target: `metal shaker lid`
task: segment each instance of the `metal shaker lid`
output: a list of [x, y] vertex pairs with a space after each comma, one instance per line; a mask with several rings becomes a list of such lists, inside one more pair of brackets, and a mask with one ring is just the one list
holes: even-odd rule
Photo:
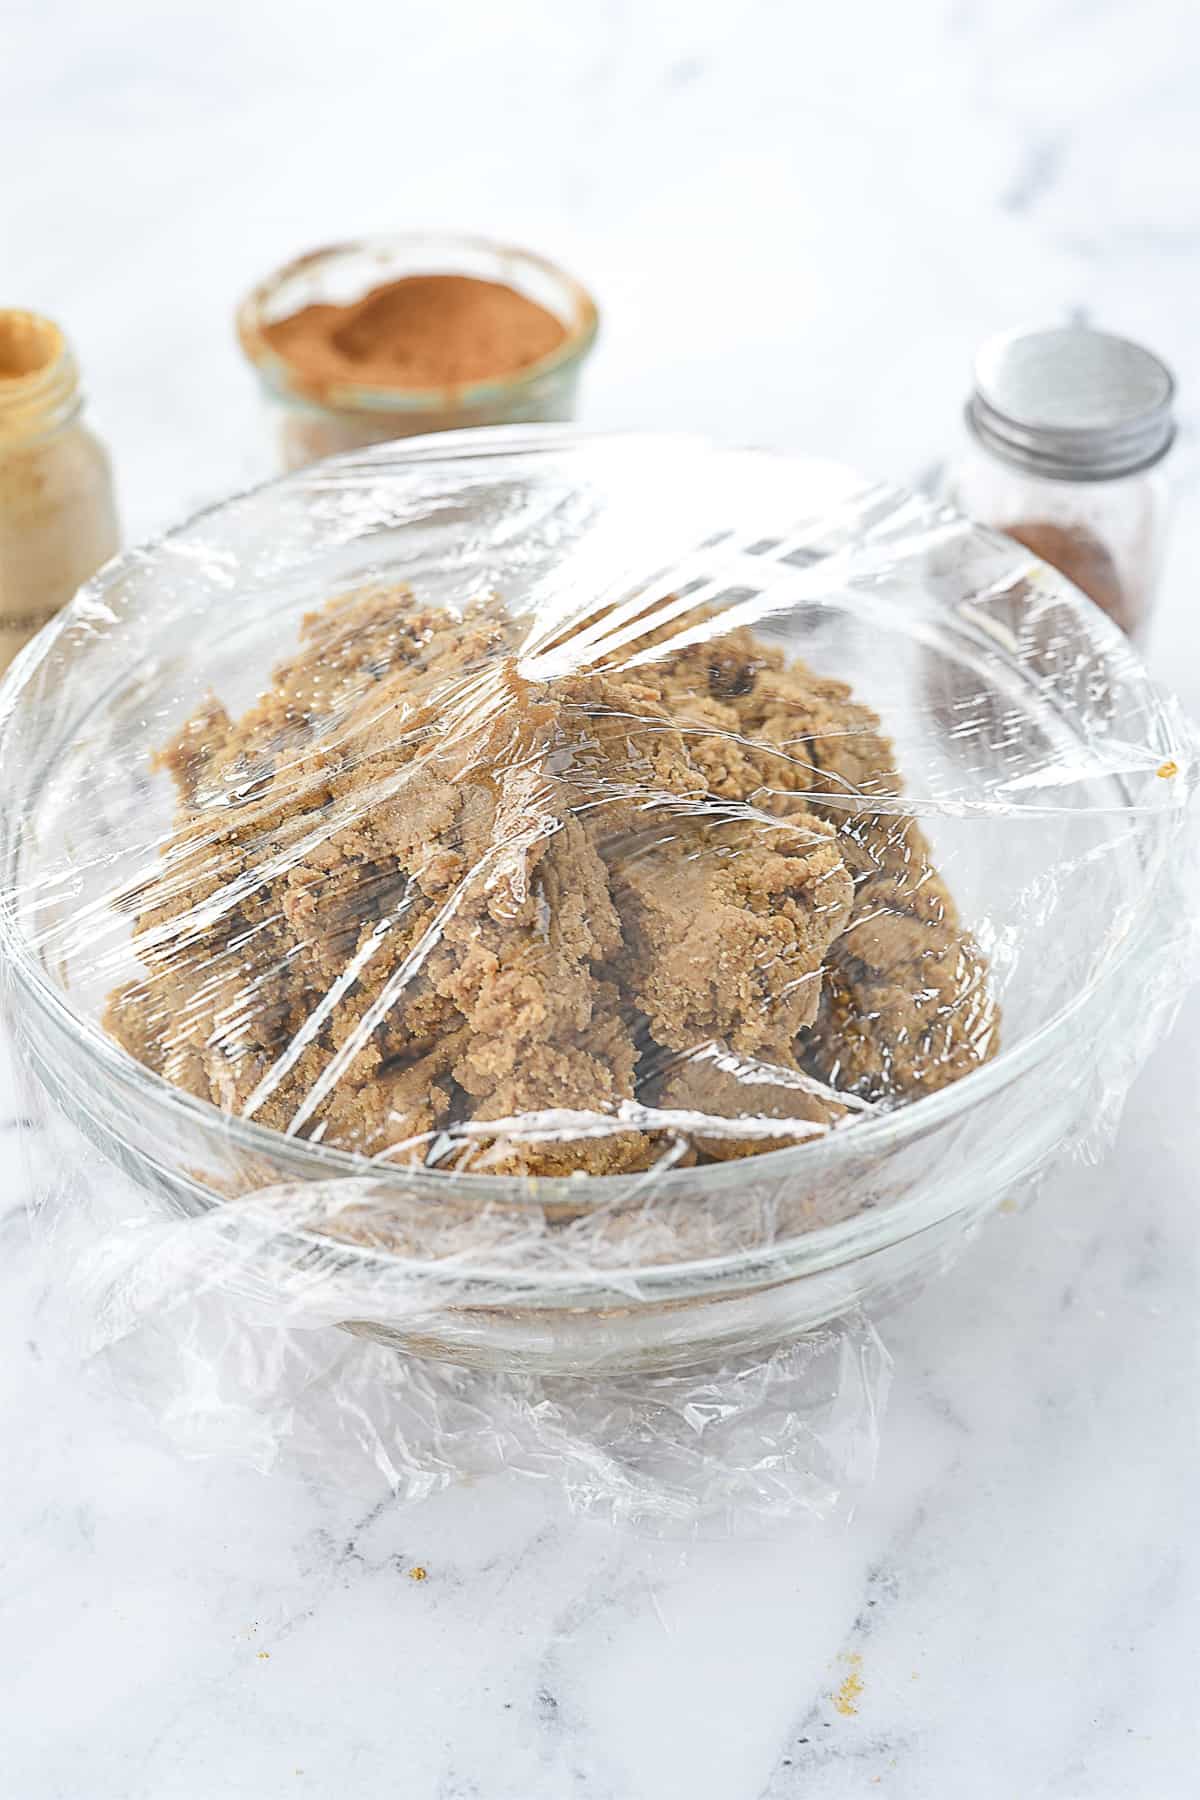
[[975, 390], [967, 406], [967, 421], [981, 442], [996, 455], [1030, 473], [1073, 481], [1103, 480], [1134, 473], [1158, 461], [1170, 448], [1175, 432], [1172, 405], [1176, 383], [1162, 360], [1132, 341], [1080, 326], [1041, 330], [1009, 332], [990, 339], [981, 347], [975, 362]]

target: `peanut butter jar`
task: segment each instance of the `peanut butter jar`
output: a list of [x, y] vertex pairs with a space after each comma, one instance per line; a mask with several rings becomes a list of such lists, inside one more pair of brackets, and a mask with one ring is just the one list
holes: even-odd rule
[[581, 369], [597, 333], [597, 310], [588, 292], [566, 272], [531, 252], [478, 238], [444, 234], [414, 233], [353, 241], [312, 252], [281, 268], [254, 288], [236, 313], [239, 340], [258, 377], [280, 468], [294, 469], [339, 452], [399, 438], [470, 427], [573, 419]]
[[85, 424], [77, 364], [60, 329], [48, 319], [27, 311], [1, 310], [0, 315], [0, 671], [119, 547], [119, 531], [109, 458], [103, 444]]

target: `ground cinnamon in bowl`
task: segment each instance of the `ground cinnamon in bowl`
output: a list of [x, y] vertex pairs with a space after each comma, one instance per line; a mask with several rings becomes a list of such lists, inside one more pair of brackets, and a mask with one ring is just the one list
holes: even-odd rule
[[350, 305], [314, 303], [263, 328], [267, 343], [291, 365], [310, 391], [337, 384], [424, 389], [456, 388], [507, 375], [537, 363], [562, 346], [568, 334], [564, 325], [548, 310], [510, 286], [456, 274], [410, 275], [375, 288]]
[[244, 351], [256, 370], [283, 467], [293, 469], [329, 455], [397, 438], [481, 426], [569, 420], [574, 417], [580, 370], [597, 332], [597, 310], [586, 288], [545, 258], [515, 247], [452, 234], [410, 233], [343, 243], [299, 257], [256, 286], [238, 309], [237, 330]]

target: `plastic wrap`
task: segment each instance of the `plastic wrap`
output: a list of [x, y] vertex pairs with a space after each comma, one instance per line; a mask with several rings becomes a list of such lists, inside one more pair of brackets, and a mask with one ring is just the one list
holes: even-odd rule
[[[24, 657], [2, 697], [5, 965], [22, 1063], [49, 1106], [55, 1257], [97, 1351], [141, 1344], [144, 1383], [194, 1443], [314, 1441], [343, 1463], [348, 1437], [413, 1493], [451, 1467], [558, 1468], [577, 1502], [632, 1514], [825, 1503], [859, 1478], [873, 1434], [884, 1364], [861, 1309], [903, 1292], [951, 1255], [970, 1224], [1065, 1145], [1097, 1141], [1195, 967], [1196, 890], [1183, 880], [1198, 762], [1193, 733], [1099, 612], [1019, 547], [935, 506], [820, 464], [665, 439], [595, 439], [545, 432], [484, 434], [339, 460], [227, 504], [107, 571]], [[396, 1362], [396, 1349], [478, 1372]]]
[[754, 1530], [802, 1512], [820, 1519], [849, 1516], [874, 1472], [892, 1365], [875, 1325], [860, 1309], [773, 1348], [727, 1355], [684, 1368], [575, 1376], [461, 1365], [414, 1354], [320, 1321], [294, 1285], [250, 1292], [228, 1260], [233, 1241], [214, 1236], [215, 1214], [185, 1222], [171, 1219], [133, 1184], [89, 1163], [62, 1122], [49, 1122], [37, 1094], [28, 1093], [35, 1142], [46, 1157], [39, 1176], [40, 1338], [70, 1380], [82, 1378], [103, 1398], [115, 1391], [152, 1432], [192, 1458], [232, 1457], [266, 1472], [349, 1489], [371, 1501], [385, 1494], [416, 1502], [458, 1484], [501, 1474], [554, 1488], [572, 1511], [659, 1534]]

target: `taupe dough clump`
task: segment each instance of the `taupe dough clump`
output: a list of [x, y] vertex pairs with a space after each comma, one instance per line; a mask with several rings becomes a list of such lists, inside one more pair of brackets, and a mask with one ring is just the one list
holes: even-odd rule
[[[345, 596], [305, 619], [299, 649], [240, 719], [212, 698], [161, 753], [179, 794], [175, 826], [154, 873], [132, 899], [141, 975], [110, 997], [106, 1027], [131, 1054], [180, 1088], [263, 1125], [369, 1155], [506, 1174], [612, 1173], [650, 1167], [665, 1153], [703, 1158], [750, 1154], [825, 1131], [866, 1102], [893, 1104], [953, 1081], [991, 1053], [995, 1024], [982, 956], [960, 924], [915, 823], [897, 812], [892, 749], [870, 709], [742, 628], [708, 643], [659, 641], [654, 660], [623, 668], [614, 657], [543, 682], [521, 674], [519, 625], [495, 602], [458, 614], [420, 608], [406, 589], [378, 589]], [[721, 1128], [746, 1116], [782, 1122], [781, 1134]]]

